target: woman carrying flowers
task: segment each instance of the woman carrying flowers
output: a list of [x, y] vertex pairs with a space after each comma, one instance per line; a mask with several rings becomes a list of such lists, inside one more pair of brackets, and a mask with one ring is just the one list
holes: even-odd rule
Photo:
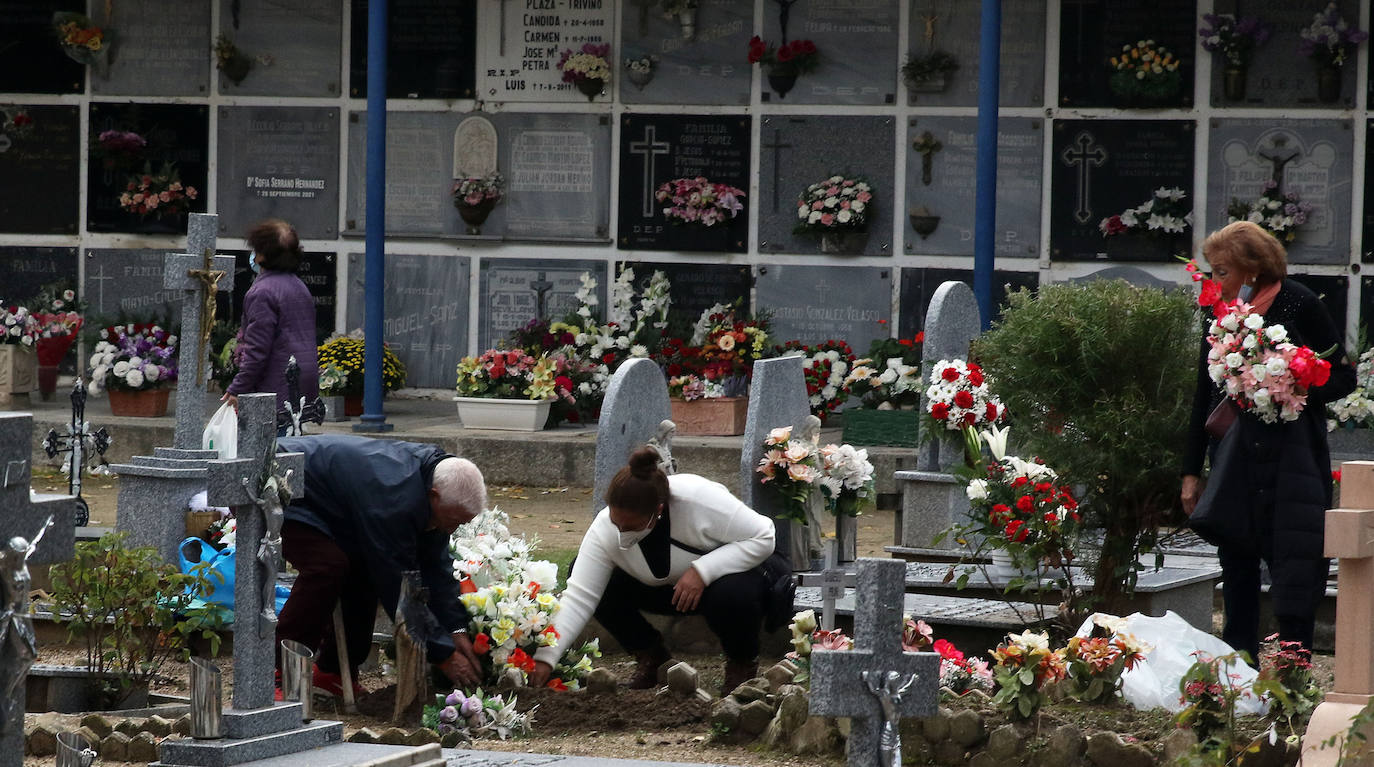
[[[1333, 502], [1329, 458], [1323, 406], [1353, 391], [1356, 371], [1343, 356], [1342, 336], [1323, 304], [1310, 289], [1286, 277], [1286, 252], [1280, 241], [1255, 223], [1239, 220], [1209, 235], [1202, 248], [1216, 279], [1204, 281], [1199, 303], [1217, 313], [1209, 340], [1203, 341], [1182, 469], [1183, 510], [1191, 516], [1200, 504], [1224, 522], [1217, 537], [1224, 584], [1225, 622], [1222, 638], [1236, 649], [1259, 657], [1259, 562], [1267, 561], [1272, 578], [1271, 598], [1281, 637], [1311, 650], [1316, 607], [1324, 591], [1328, 562], [1323, 556], [1324, 512]], [[1264, 364], [1245, 364], [1247, 349], [1269, 342], [1302, 346], [1330, 359], [1329, 378], [1307, 376], [1327, 363], [1302, 349]], [[1223, 439], [1209, 439], [1208, 418], [1229, 395], [1241, 409]], [[1263, 334], [1265, 338], [1209, 363], [1214, 345]], [[1200, 477], [1207, 458], [1213, 463], [1205, 495]], [[1228, 376], [1233, 362], [1245, 368], [1239, 377]], [[1281, 398], [1289, 402], [1282, 411], [1276, 406]], [[1221, 431], [1215, 417], [1212, 431]]]

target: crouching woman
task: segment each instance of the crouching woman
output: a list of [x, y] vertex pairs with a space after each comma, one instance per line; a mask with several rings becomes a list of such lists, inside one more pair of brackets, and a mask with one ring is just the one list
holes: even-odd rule
[[577, 640], [591, 615], [639, 662], [629, 686], [638, 690], [655, 686], [657, 668], [670, 658], [661, 635], [642, 614], [701, 614], [720, 641], [726, 656], [724, 688], [727, 692], [756, 675], [762, 623], [768, 596], [767, 581], [759, 566], [774, 552], [774, 523], [745, 505], [720, 484], [693, 474], [666, 475], [658, 466], [659, 454], [649, 446], [636, 450], [611, 481], [606, 494], [607, 507], [599, 512], [583, 538], [553, 625], [560, 635], [556, 644], [536, 651], [531, 684], [543, 687], [560, 656]]

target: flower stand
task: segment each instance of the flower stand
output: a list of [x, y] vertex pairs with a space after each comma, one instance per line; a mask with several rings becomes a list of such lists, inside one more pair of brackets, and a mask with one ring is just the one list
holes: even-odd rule
[[467, 224], [466, 233], [470, 235], [481, 235], [480, 228], [495, 207], [496, 199], [485, 199], [480, 203], [473, 205], [461, 202], [455, 204], [463, 221]]
[[827, 254], [848, 255], [860, 255], [865, 251], [869, 236], [867, 231], [847, 230], [839, 230], [821, 233], [819, 243], [820, 251]]
[[1340, 100], [1342, 83], [1342, 68], [1335, 66], [1322, 66], [1317, 68], [1318, 100], [1323, 103], [1334, 103]]
[[8, 406], [14, 403], [14, 399], [21, 396], [27, 398], [28, 394], [36, 388], [37, 357], [32, 349], [15, 344], [0, 344], [0, 406]]
[[588, 97], [589, 101], [593, 101], [596, 97], [602, 93], [605, 87], [605, 81], [600, 78], [589, 78], [583, 77], [575, 81], [575, 85], [580, 92]]
[[1248, 71], [1245, 67], [1229, 66], [1224, 69], [1223, 78], [1223, 95], [1226, 101], [1233, 102], [1243, 102], [1246, 96]]
[[917, 447], [919, 443], [919, 427], [921, 412], [914, 410], [851, 409], [843, 412], [843, 442], [861, 446], [882, 446]]
[[543, 430], [547, 421], [552, 400], [503, 399], [491, 398], [454, 397], [459, 415], [464, 428], [500, 430], [535, 431]]
[[114, 416], [145, 417], [159, 417], [166, 416], [171, 389], [166, 388], [132, 391], [108, 390], [111, 412]]
[[748, 403], [747, 397], [722, 397], [700, 399], [689, 401], [678, 398], [670, 398], [671, 418], [676, 425], [678, 434], [700, 436], [734, 436], [744, 434]]
[[795, 87], [798, 76], [795, 72], [785, 72], [779, 73], [775, 71], [770, 71], [767, 78], [770, 87], [777, 95], [779, 99], [784, 99], [787, 93]]

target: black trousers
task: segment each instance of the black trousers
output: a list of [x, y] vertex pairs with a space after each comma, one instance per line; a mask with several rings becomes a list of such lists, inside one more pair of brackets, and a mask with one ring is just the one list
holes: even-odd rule
[[282, 531], [284, 557], [300, 573], [279, 616], [276, 634], [279, 649], [281, 640], [295, 640], [316, 651], [316, 663], [324, 672], [339, 673], [339, 664], [332, 619], [335, 606], [342, 598], [342, 612], [349, 664], [354, 671], [365, 661], [370, 651], [378, 601], [366, 563], [349, 556], [329, 536], [304, 523], [285, 521]]
[[[753, 662], [758, 656], [766, 593], [766, 582], [760, 570], [755, 568], [747, 571], [721, 576], [705, 588], [696, 609], [684, 614], [701, 614], [714, 634], [719, 638], [726, 656], [730, 661]], [[633, 653], [651, 648], [662, 641], [661, 636], [640, 611], [664, 615], [681, 614], [672, 605], [673, 585], [651, 586], [642, 583], [617, 567], [613, 572], [594, 614], [596, 618], [621, 646]]]
[[1244, 547], [1219, 547], [1219, 558], [1223, 573], [1224, 626], [1221, 638], [1235, 649], [1249, 653], [1253, 663], [1258, 665], [1261, 579], [1260, 566], [1261, 559], [1268, 565], [1271, 577], [1270, 600], [1281, 641], [1297, 641], [1307, 650], [1312, 650], [1317, 606], [1323, 597], [1329, 564], [1327, 559], [1306, 559], [1286, 560], [1276, 563], [1273, 557], [1273, 536], [1271, 531], [1265, 535], [1258, 551]]

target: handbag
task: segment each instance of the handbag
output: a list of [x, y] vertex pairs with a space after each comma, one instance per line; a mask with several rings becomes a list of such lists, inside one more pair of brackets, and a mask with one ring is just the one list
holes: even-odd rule
[[1195, 532], [1207, 543], [1218, 546], [1248, 543], [1252, 540], [1254, 522], [1251, 508], [1243, 501], [1223, 492], [1228, 485], [1234, 490], [1235, 483], [1226, 481], [1228, 472], [1245, 472], [1244, 444], [1240, 429], [1231, 428], [1224, 434], [1213, 457], [1211, 475], [1193, 512], [1187, 519], [1187, 527]]
[[1205, 431], [1213, 438], [1220, 440], [1229, 432], [1240, 410], [1232, 398], [1227, 395], [1210, 413], [1205, 423]]
[[[797, 579], [792, 570], [790, 561], [780, 553], [775, 551], [756, 567], [764, 579], [765, 584], [763, 626], [764, 630], [771, 633], [789, 624], [794, 616], [795, 596], [797, 585]], [[702, 556], [710, 552], [683, 543], [670, 537], [670, 544], [698, 556]]]

